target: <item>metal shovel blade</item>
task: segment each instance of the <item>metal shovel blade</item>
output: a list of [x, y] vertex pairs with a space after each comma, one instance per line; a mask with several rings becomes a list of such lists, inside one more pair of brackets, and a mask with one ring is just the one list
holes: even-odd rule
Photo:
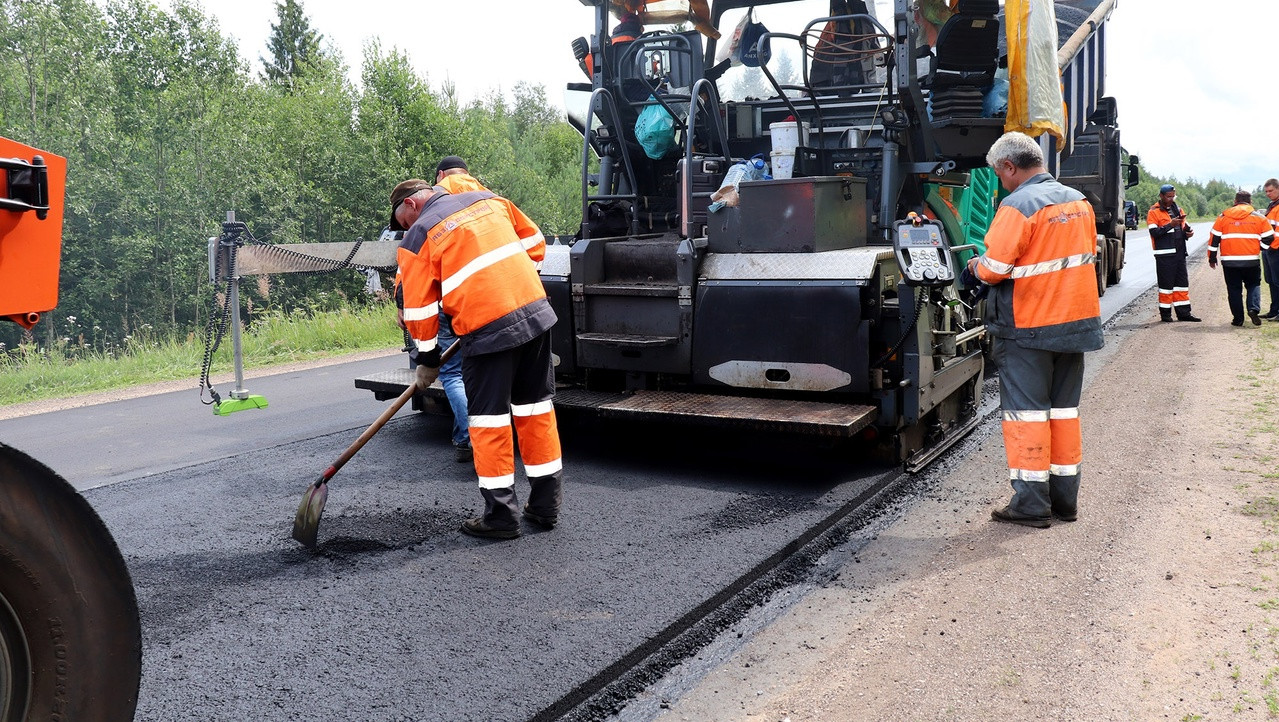
[[328, 494], [327, 479], [322, 478], [316, 483], [309, 485], [299, 505], [295, 518], [292, 531], [292, 538], [311, 549], [316, 548], [319, 525]]

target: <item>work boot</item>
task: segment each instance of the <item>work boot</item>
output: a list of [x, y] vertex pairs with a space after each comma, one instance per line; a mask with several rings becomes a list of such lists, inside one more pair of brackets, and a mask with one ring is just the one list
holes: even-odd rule
[[1002, 522], [1037, 528], [1047, 528], [1051, 526], [1051, 517], [1039, 517], [1023, 515], [1015, 511], [1010, 506], [1002, 509], [992, 510], [991, 515], [992, 519]]
[[1231, 325], [1235, 327], [1242, 327], [1244, 323], [1242, 319], [1235, 319], [1231, 321]]
[[1254, 326], [1258, 326], [1262, 325], [1261, 319], [1258, 310], [1249, 310], [1248, 315], [1251, 321]]
[[473, 450], [469, 442], [454, 443], [455, 453], [455, 461], [459, 463], [473, 462]]
[[496, 528], [490, 525], [481, 518], [476, 517], [465, 521], [461, 524], [461, 530], [468, 535], [482, 538], [503, 539], [511, 539], [519, 537], [521, 533], [519, 529], [506, 529]]
[[1173, 318], [1171, 310], [1167, 309], [1160, 309], [1160, 322], [1172, 322]]
[[1275, 311], [1263, 317], [1264, 320], [1271, 321], [1279, 321], [1279, 311]]
[[558, 471], [550, 475], [530, 478], [531, 490], [523, 514], [524, 518], [528, 519], [546, 528], [553, 528], [557, 522], [562, 499], [562, 471]]
[[466, 520], [462, 525], [462, 531], [472, 536], [507, 539], [518, 537], [520, 533], [518, 518], [518, 502], [514, 486], [495, 489], [480, 489], [486, 505], [483, 516]]
[[1177, 320], [1184, 322], [1200, 322], [1203, 320], [1187, 312], [1186, 314], [1178, 316]]

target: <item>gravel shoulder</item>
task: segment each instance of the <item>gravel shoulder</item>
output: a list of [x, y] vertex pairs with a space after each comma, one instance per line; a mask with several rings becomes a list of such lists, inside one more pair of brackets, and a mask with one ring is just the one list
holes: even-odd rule
[[1263, 719], [1279, 716], [1279, 590], [1276, 551], [1279, 547], [1279, 428], [1275, 411], [1279, 395], [1279, 324], [1231, 328], [1220, 275], [1201, 262], [1191, 268], [1191, 298], [1204, 323], [1159, 324], [1152, 291], [1109, 333], [1107, 350], [1089, 356], [1090, 376], [1081, 405], [1085, 450], [1079, 521], [1041, 530], [992, 523], [988, 513], [1009, 498], [1002, 439], [992, 433], [968, 459], [941, 477], [826, 583], [792, 605], [661, 712], [660, 720], [1153, 720]]

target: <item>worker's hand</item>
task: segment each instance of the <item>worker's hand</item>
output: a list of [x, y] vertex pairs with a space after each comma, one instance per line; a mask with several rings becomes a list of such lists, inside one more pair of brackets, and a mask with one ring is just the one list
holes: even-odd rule
[[425, 391], [439, 377], [439, 369], [420, 365], [416, 367], [415, 373], [416, 385], [419, 391]]
[[1185, 227], [1185, 234], [1187, 238], [1193, 237], [1194, 233], [1193, 229], [1188, 223]]
[[1217, 267], [1217, 261], [1214, 259], [1209, 259], [1209, 265], [1211, 269], [1216, 269]]
[[404, 318], [403, 308], [397, 308], [397, 325], [402, 329], [407, 330]]

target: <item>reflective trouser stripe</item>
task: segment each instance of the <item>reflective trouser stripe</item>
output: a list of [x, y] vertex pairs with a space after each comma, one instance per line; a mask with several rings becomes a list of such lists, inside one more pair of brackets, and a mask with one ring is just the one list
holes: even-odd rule
[[544, 334], [515, 348], [467, 357], [462, 370], [468, 399], [471, 438], [476, 472], [483, 488], [498, 488], [486, 484], [506, 483], [515, 471], [514, 436], [518, 435], [520, 455], [529, 478], [548, 476], [561, 470], [561, 452], [553, 405], [554, 383], [552, 374], [549, 333]]
[[514, 473], [505, 475], [493, 477], [479, 476], [479, 486], [483, 489], [496, 489], [509, 488], [514, 486], [515, 480]]
[[[1080, 420], [1077, 414], [1072, 418], [1058, 418], [1054, 416], [1049, 422], [1051, 442], [1050, 453], [1050, 468], [1063, 467], [1075, 467], [1076, 470], [1068, 474], [1077, 473], [1077, 468], [1082, 460], [1082, 441]], [[1062, 475], [1057, 470], [1052, 473]]]
[[[1042, 421], [1027, 421], [1009, 420], [1007, 411], [1002, 426], [1008, 466], [1010, 470], [1010, 477], [1031, 481], [1048, 481], [1050, 442], [1050, 423], [1044, 411]], [[1041, 472], [1043, 478], [1036, 478]], [[1028, 412], [1016, 412], [1024, 414]]]
[[552, 400], [548, 398], [531, 404], [512, 404], [512, 411], [521, 457], [525, 465], [526, 474], [531, 478], [546, 476], [562, 470], [561, 451], [555, 414]]

